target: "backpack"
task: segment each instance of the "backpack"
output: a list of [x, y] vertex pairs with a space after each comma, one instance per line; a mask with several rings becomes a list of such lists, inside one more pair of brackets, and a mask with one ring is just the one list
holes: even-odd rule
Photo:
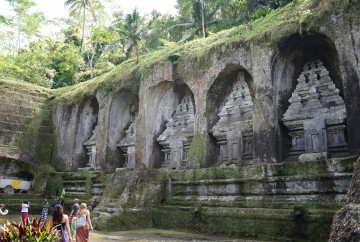
[[85, 226], [86, 224], [86, 216], [87, 215], [83, 214], [79, 216], [76, 221], [76, 226], [77, 228], [81, 228]]

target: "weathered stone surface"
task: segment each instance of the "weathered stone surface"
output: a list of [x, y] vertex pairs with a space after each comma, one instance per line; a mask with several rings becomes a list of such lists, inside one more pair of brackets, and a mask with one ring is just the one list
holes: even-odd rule
[[333, 220], [330, 237], [329, 241], [333, 242], [338, 241], [360, 241], [360, 187], [360, 159], [359, 157], [354, 166], [354, 174], [351, 181], [347, 195], [347, 204], [336, 213]]
[[348, 194], [348, 198], [347, 202], [350, 203], [360, 204], [360, 157], [355, 164], [354, 167], [354, 172], [349, 189]]
[[299, 161], [308, 161], [321, 160], [325, 160], [329, 157], [328, 156], [327, 152], [321, 152], [319, 153], [313, 153], [301, 154], [299, 157]]
[[[298, 83], [289, 101], [290, 105], [284, 115], [283, 120], [288, 129], [292, 144], [289, 155], [300, 155], [302, 160], [312, 158], [316, 159], [327, 158], [326, 152], [339, 152], [347, 150], [347, 145], [345, 139], [345, 123], [346, 113], [344, 101], [339, 95], [339, 91], [329, 76], [329, 73], [321, 61], [313, 61], [305, 64], [302, 72], [297, 80]], [[304, 155], [309, 153], [320, 153], [317, 155]]]
[[329, 240], [331, 242], [355, 242], [360, 241], [360, 205], [350, 203], [338, 211], [334, 217]]

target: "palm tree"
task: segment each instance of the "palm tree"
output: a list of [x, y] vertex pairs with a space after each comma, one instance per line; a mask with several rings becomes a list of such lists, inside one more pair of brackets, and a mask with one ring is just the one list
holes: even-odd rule
[[125, 19], [119, 19], [113, 28], [116, 31], [121, 34], [121, 38], [113, 42], [107, 47], [107, 51], [113, 49], [120, 43], [121, 43], [124, 49], [125, 54], [127, 59], [133, 49], [136, 57], [136, 64], [139, 60], [139, 44], [141, 40], [140, 36], [147, 26], [143, 25], [143, 21], [139, 13], [135, 7], [132, 14], [127, 14]]
[[207, 37], [207, 33], [206, 28], [227, 20], [219, 19], [215, 17], [223, 3], [222, 1], [214, 1], [210, 7], [210, 5], [206, 6], [204, 0], [192, 0], [192, 5], [190, 20], [183, 16], [183, 23], [177, 24], [170, 28], [176, 28], [182, 30], [190, 30], [190, 33], [181, 41], [185, 41], [191, 39], [197, 35], [203, 38]]
[[99, 4], [100, 6], [100, 2], [96, 0], [66, 0], [64, 4], [66, 8], [67, 7], [69, 6], [70, 13], [73, 14], [79, 14], [79, 16], [82, 12], [82, 30], [81, 49], [81, 53], [83, 49], [84, 35], [86, 18], [86, 12], [89, 11], [90, 11], [94, 19], [96, 19], [96, 17], [94, 9], [91, 7], [95, 4]]

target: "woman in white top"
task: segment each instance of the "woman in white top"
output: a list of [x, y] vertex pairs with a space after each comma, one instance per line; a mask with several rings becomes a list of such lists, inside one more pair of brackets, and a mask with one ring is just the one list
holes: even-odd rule
[[28, 201], [24, 201], [21, 206], [22, 222], [24, 223], [28, 221], [29, 221], [28, 212], [30, 202]]
[[81, 203], [80, 206], [80, 208], [77, 215], [77, 219], [76, 224], [77, 222], [76, 229], [76, 242], [89, 242], [89, 232], [90, 228], [92, 231], [93, 229], [91, 221], [89, 209], [88, 211], [86, 203]]

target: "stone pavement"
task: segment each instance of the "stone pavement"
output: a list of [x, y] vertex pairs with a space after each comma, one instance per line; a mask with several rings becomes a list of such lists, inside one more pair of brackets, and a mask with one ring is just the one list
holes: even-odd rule
[[116, 241], [137, 242], [173, 241], [177, 242], [184, 241], [224, 241], [231, 242], [229, 241], [250, 242], [256, 242], [253, 240], [246, 240], [231, 238], [213, 236], [209, 236], [189, 233], [173, 231], [166, 230], [150, 229], [146, 229], [142, 230], [123, 231], [117, 232], [107, 232], [91, 231], [90, 236], [90, 242], [112, 242]]

